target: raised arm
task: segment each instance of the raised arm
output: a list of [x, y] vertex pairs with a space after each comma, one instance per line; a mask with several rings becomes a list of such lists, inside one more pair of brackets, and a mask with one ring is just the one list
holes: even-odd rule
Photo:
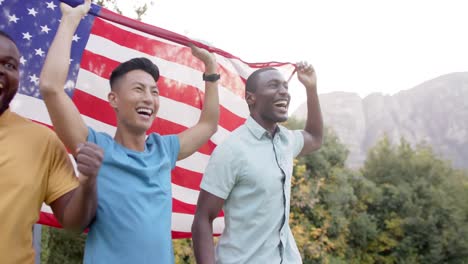
[[224, 199], [218, 197], [208, 192], [201, 189], [197, 204], [197, 208], [192, 227], [192, 237], [195, 256], [197, 263], [204, 264], [215, 264], [215, 260], [213, 236], [213, 221], [222, 209], [224, 203]]
[[[198, 123], [194, 126], [186, 130], [178, 135], [180, 143], [180, 149], [178, 157], [178, 160], [184, 159], [192, 154], [204, 144], [208, 141], [211, 136], [216, 132], [219, 118], [218, 81], [205, 81], [205, 90], [204, 103]], [[217, 71], [217, 64], [214, 55], [203, 49], [192, 46], [192, 54], [199, 59], [204, 62], [205, 68], [205, 75], [215, 74]]]
[[297, 63], [297, 72], [299, 81], [304, 85], [306, 89], [307, 99], [307, 107], [308, 113], [304, 131], [302, 133], [304, 137], [304, 145], [300, 155], [305, 155], [320, 148], [322, 143], [323, 131], [323, 124], [321, 112], [320, 105], [317, 93], [317, 85], [316, 74], [314, 69], [311, 65], [304, 62]]
[[72, 40], [74, 34], [83, 16], [87, 13], [90, 8], [91, 0], [85, 0], [85, 4], [72, 8], [62, 2], [60, 6], [62, 13], [61, 21], [55, 37], [49, 49], [40, 77], [40, 90], [46, 105], [56, 133], [68, 149], [76, 156], [76, 151], [78, 144], [86, 141], [88, 132], [87, 128], [77, 108], [65, 92], [64, 87], [69, 69], [70, 56]]

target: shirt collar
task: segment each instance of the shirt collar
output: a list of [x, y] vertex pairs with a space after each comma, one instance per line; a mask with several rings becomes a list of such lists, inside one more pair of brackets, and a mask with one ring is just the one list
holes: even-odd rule
[[[249, 130], [257, 139], [261, 139], [264, 136], [270, 136], [270, 133], [255, 121], [252, 116], [249, 116], [246, 121], [245, 124], [246, 126]], [[282, 126], [278, 125], [277, 128], [277, 130], [275, 134], [278, 134], [278, 136], [283, 136], [284, 132], [284, 128]]]

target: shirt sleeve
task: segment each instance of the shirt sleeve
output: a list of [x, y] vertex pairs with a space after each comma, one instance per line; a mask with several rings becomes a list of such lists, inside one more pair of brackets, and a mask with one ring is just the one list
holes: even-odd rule
[[69, 156], [64, 146], [55, 134], [51, 133], [48, 140], [47, 150], [43, 159], [43, 160], [48, 162], [48, 177], [46, 194], [45, 201], [49, 206], [55, 200], [79, 186], [78, 180], [75, 174], [73, 166]]
[[170, 160], [172, 169], [175, 167], [177, 160], [178, 155], [180, 150], [180, 146], [179, 137], [176, 135], [167, 135], [169, 136], [164, 136], [165, 140], [165, 142], [166, 152], [169, 153]]
[[90, 127], [88, 127], [88, 132], [87, 141], [90, 142], [97, 144], [97, 135], [96, 135], [97, 133]]
[[304, 145], [304, 137], [301, 130], [292, 130], [291, 133], [292, 142], [293, 152], [293, 157], [297, 157], [302, 150]]
[[231, 149], [226, 145], [219, 145], [213, 152], [211, 156], [208, 164], [205, 171], [201, 184], [201, 189], [202, 189], [218, 197], [223, 199], [227, 199], [231, 191], [237, 182], [239, 169], [238, 165], [239, 161], [236, 161], [236, 156], [233, 154]]

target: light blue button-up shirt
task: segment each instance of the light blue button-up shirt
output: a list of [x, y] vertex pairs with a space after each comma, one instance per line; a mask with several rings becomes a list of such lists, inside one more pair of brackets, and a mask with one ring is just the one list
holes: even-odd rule
[[250, 116], [243, 125], [232, 132], [231, 136], [218, 146], [212, 154], [201, 184], [202, 189], [225, 200], [224, 206], [225, 228], [216, 247], [216, 262], [224, 264], [239, 263], [303, 263], [289, 226], [290, 195], [293, 160], [302, 150], [304, 141], [301, 131], [292, 131], [280, 126], [273, 137]]

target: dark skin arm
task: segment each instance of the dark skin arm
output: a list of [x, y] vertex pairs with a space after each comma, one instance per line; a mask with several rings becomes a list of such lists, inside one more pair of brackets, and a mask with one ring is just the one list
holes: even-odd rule
[[56, 199], [51, 205], [54, 215], [64, 228], [80, 232], [84, 230], [91, 222], [94, 219], [97, 207], [97, 192], [96, 188], [97, 175], [103, 159], [103, 150], [94, 144], [88, 142], [79, 146], [76, 152], [76, 160], [78, 169], [80, 172], [79, 178], [80, 186]]
[[196, 214], [192, 226], [192, 236], [194, 250], [197, 263], [202, 264], [215, 264], [214, 246], [213, 237], [213, 221], [221, 211], [224, 204], [224, 199], [218, 197], [208, 192], [201, 190], [198, 198]]
[[310, 153], [320, 148], [322, 143], [323, 135], [323, 123], [317, 91], [317, 83], [316, 74], [314, 69], [311, 65], [304, 62], [301, 62], [296, 65], [297, 69], [297, 73], [299, 81], [303, 84], [306, 89], [307, 99], [307, 107], [308, 113], [305, 128], [302, 132], [304, 139], [304, 145], [302, 150], [299, 155], [305, 155]]

